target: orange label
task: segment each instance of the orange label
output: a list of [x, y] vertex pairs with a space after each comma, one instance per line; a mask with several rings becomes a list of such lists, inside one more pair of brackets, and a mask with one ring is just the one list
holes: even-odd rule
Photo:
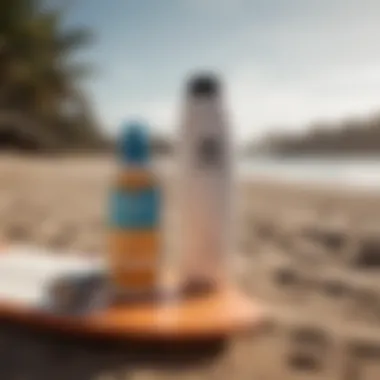
[[159, 271], [160, 245], [159, 238], [160, 236], [158, 231], [140, 231], [116, 230], [110, 232], [109, 243], [109, 259], [112, 275], [117, 284], [123, 287], [135, 289], [136, 287], [147, 288], [155, 286], [157, 274]]
[[116, 182], [116, 187], [120, 189], [125, 188], [129, 190], [134, 189], [139, 189], [148, 187], [152, 186], [153, 180], [152, 175], [148, 172], [140, 170], [132, 171], [128, 170], [119, 174], [118, 178]]
[[156, 285], [158, 280], [158, 274], [154, 271], [150, 270], [144, 271], [121, 271], [116, 268], [113, 272], [111, 276], [116, 286], [123, 289], [134, 291], [142, 291], [149, 290], [153, 289]]

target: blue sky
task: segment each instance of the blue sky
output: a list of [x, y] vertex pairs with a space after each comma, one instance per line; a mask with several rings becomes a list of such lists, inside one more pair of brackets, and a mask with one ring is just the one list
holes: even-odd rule
[[182, 86], [188, 74], [198, 69], [211, 69], [221, 74], [227, 89], [227, 103], [236, 137], [240, 140], [261, 136], [273, 130], [300, 130], [318, 120], [333, 120], [353, 115], [363, 115], [380, 109], [380, 51], [377, 40], [380, 33], [380, 2], [376, 0], [74, 0], [68, 23], [90, 26], [97, 35], [97, 42], [83, 57], [95, 65], [96, 75], [85, 85], [94, 103], [96, 114], [107, 131], [114, 134], [122, 121], [131, 117], [143, 117], [159, 131], [169, 133], [176, 131], [180, 111]]

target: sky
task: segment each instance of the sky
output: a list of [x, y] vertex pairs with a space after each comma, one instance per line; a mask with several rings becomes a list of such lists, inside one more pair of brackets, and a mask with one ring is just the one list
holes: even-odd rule
[[159, 133], [175, 133], [178, 129], [184, 85], [188, 75], [198, 70], [213, 70], [221, 76], [226, 90], [225, 102], [235, 137], [242, 142], [265, 135], [273, 131], [301, 131], [320, 121], [332, 121], [353, 116], [365, 116], [380, 109], [380, 51], [378, 40], [380, 33], [380, 0], [73, 0], [66, 25], [82, 25], [90, 27], [96, 35], [96, 42], [83, 57], [94, 65], [95, 75], [85, 83], [86, 90], [90, 95], [97, 115], [106, 131], [112, 134], [116, 133], [121, 123], [130, 118], [143, 118]]

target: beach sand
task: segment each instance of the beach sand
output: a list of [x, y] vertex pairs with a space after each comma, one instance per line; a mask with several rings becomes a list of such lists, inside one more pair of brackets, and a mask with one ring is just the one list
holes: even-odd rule
[[[262, 380], [319, 379], [380, 379], [380, 210], [380, 196], [346, 189], [327, 189], [320, 187], [255, 180], [239, 184], [237, 195], [237, 228], [233, 270], [237, 280], [248, 294], [262, 302], [270, 312], [272, 323], [258, 336], [254, 335], [235, 339], [224, 354], [212, 364], [188, 370], [166, 371], [136, 367], [125, 369], [124, 379], [232, 379]], [[112, 159], [103, 157], [49, 158], [32, 158], [17, 156], [0, 157], [0, 236], [4, 241], [32, 244], [51, 248], [59, 252], [73, 251], [89, 255], [102, 254], [106, 248], [106, 204], [109, 187], [115, 167]], [[175, 255], [176, 233], [176, 188], [169, 172], [161, 177], [165, 198], [165, 242], [171, 255]]]

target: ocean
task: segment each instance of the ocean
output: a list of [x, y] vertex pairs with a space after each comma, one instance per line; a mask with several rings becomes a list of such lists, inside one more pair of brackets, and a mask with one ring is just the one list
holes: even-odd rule
[[354, 157], [333, 157], [280, 158], [268, 157], [253, 157], [239, 161], [238, 171], [245, 179], [252, 180], [259, 180], [259, 179], [284, 181], [287, 182], [334, 186], [346, 186], [361, 189], [380, 189], [380, 157]]

